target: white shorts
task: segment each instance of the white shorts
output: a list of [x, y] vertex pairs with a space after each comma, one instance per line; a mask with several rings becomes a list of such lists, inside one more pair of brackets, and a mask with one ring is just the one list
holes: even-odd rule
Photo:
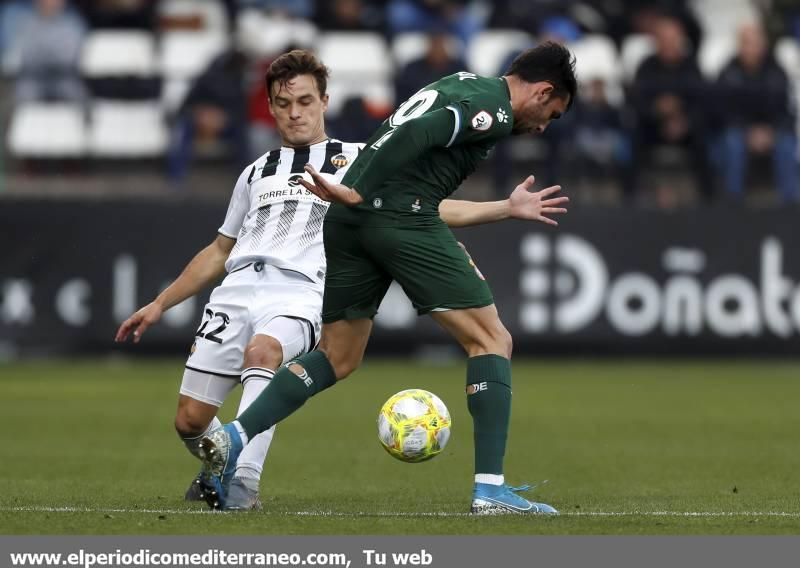
[[[188, 366], [185, 370], [180, 388], [180, 394], [210, 405], [221, 407], [229, 394], [238, 383], [239, 376], [221, 375], [206, 371], [199, 371]], [[279, 316], [269, 321], [261, 333], [278, 339], [282, 346], [284, 354], [284, 360], [289, 360], [309, 350], [307, 326], [306, 321], [288, 317]]]
[[[316, 347], [321, 327], [322, 287], [300, 274], [253, 262], [231, 272], [220, 285], [212, 291], [186, 365], [187, 369], [223, 376], [238, 378], [242, 369], [245, 348], [254, 335], [260, 334], [272, 336], [282, 344], [284, 362]], [[297, 325], [291, 325], [292, 319]]]

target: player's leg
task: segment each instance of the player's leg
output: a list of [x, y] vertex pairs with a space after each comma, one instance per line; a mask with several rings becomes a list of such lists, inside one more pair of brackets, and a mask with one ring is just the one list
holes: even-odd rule
[[432, 312], [431, 316], [459, 342], [468, 354], [466, 388], [468, 409], [473, 419], [475, 481], [471, 511], [478, 514], [493, 514], [509, 512], [552, 514], [558, 512], [548, 505], [529, 501], [517, 495], [515, 491], [524, 488], [512, 488], [505, 483], [503, 464], [510, 422], [512, 396], [510, 359], [512, 351], [512, 337], [500, 321], [495, 305], [478, 308]]
[[[308, 320], [290, 317], [275, 317], [256, 327], [256, 333], [246, 348], [242, 376], [243, 391], [237, 415], [241, 415], [264, 390], [273, 378], [275, 371], [286, 358], [291, 358], [307, 352], [314, 347], [314, 337], [313, 324]], [[225, 503], [225, 510], [250, 510], [260, 508], [259, 487], [264, 463], [273, 438], [275, 426], [255, 436], [245, 447], [236, 462], [236, 468]]]
[[215, 475], [220, 475], [235, 462], [241, 447], [254, 437], [295, 412], [311, 397], [328, 388], [347, 376], [360, 364], [372, 327], [371, 321], [391, 282], [391, 278], [366, 254], [360, 242], [361, 227], [325, 222], [324, 231], [327, 261], [327, 272], [324, 298], [322, 339], [320, 349], [285, 362], [261, 394], [237, 420], [214, 432], [203, 440], [208, 449], [205, 460]]
[[[251, 335], [248, 313], [241, 296], [241, 287], [249, 276], [242, 272], [229, 275], [223, 283], [213, 291], [209, 303], [204, 307], [203, 317], [195, 336], [195, 340], [186, 364], [175, 423], [176, 428], [190, 453], [202, 459], [200, 443], [206, 435], [220, 426], [216, 413], [240, 378], [245, 347]], [[193, 482], [186, 497], [205, 498], [211, 487], [209, 473], [204, 467]]]
[[[242, 454], [222, 502], [212, 489], [207, 501], [212, 508], [221, 508], [221, 504], [224, 500], [226, 510], [256, 510], [261, 508], [259, 496], [259, 485], [264, 462], [274, 435], [274, 427], [255, 437], [252, 444]], [[282, 352], [281, 343], [276, 339], [268, 335], [257, 334], [251, 339], [246, 348], [241, 376], [242, 392], [237, 415], [244, 411], [249, 405], [263, 390], [274, 375], [274, 371], [282, 362]]]
[[473, 419], [474, 435], [474, 467], [476, 483], [494, 483], [498, 485], [503, 483], [503, 463], [510, 420], [511, 404], [511, 375], [510, 360], [512, 348], [512, 338], [499, 319], [495, 305], [485, 307], [435, 312], [430, 315], [460, 343], [468, 355], [466, 386], [468, 408]]
[[270, 428], [297, 410], [310, 398], [348, 376], [360, 364], [368, 341], [372, 326], [372, 319], [363, 318], [351, 321], [344, 320], [323, 324], [321, 341], [319, 349], [290, 360], [279, 369], [267, 388], [235, 421], [238, 432], [246, 444], [249, 439]]
[[264, 392], [237, 420], [237, 431], [247, 439], [269, 428], [298, 409], [311, 397], [328, 388], [347, 376], [360, 364], [372, 327], [371, 319], [387, 290], [391, 280], [369, 256], [361, 242], [363, 227], [326, 222], [323, 228], [327, 265], [322, 315], [323, 323], [321, 343], [318, 350], [286, 361]]
[[[235, 420], [211, 432], [201, 439], [201, 454], [212, 475], [213, 491], [208, 493], [207, 501], [212, 508], [229, 508], [227, 482], [234, 476], [243, 452], [262, 435], [274, 428], [276, 424], [303, 406], [308, 399], [334, 384], [337, 380], [336, 371], [324, 353], [318, 350], [292, 359], [280, 367], [266, 387]], [[328, 326], [323, 325], [322, 337], [336, 337], [338, 341], [326, 343], [359, 354], [352, 359], [361, 359], [368, 340], [371, 320], [361, 320], [354, 322], [340, 322], [332, 327], [338, 330], [331, 333]], [[233, 492], [234, 486], [231, 480], [231, 497], [235, 498]]]
[[[446, 227], [439, 226], [415, 231], [395, 231], [395, 235], [387, 234], [381, 242], [390, 244], [394, 250], [391, 272], [421, 314], [430, 313], [463, 347], [468, 354], [467, 379], [468, 406], [474, 422], [475, 460], [475, 493], [491, 493], [488, 498], [505, 504], [492, 507], [492, 511], [544, 512], [548, 507], [532, 503], [517, 496], [505, 482], [503, 475], [503, 463], [511, 411], [511, 367], [512, 338], [500, 320], [486, 281], [465, 250]], [[473, 498], [473, 509], [477, 512], [489, 512], [477, 502]]]
[[[199, 443], [202, 438], [222, 424], [216, 416], [218, 410], [236, 384], [236, 377], [219, 375], [188, 369], [184, 371], [174, 423], [176, 431], [189, 453], [198, 459], [202, 459]], [[187, 501], [203, 501], [207, 490], [202, 470], [191, 483], [184, 496]]]

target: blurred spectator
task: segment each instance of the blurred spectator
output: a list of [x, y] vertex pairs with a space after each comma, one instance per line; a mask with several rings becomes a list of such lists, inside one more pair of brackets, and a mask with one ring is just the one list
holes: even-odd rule
[[561, 44], [565, 44], [579, 40], [582, 34], [576, 22], [566, 16], [552, 16], [542, 21], [541, 25], [538, 29], [538, 37], [540, 42], [552, 41]]
[[739, 198], [743, 196], [749, 156], [772, 154], [775, 180], [782, 199], [786, 202], [797, 201], [800, 196], [798, 184], [797, 139], [794, 129], [795, 121], [790, 102], [790, 89], [788, 79], [784, 71], [772, 55], [763, 29], [758, 24], [748, 24], [740, 28], [738, 54], [722, 72], [718, 80], [719, 99], [725, 125], [722, 140], [720, 171], [727, 194]]
[[371, 31], [382, 32], [385, 24], [385, 7], [382, 2], [371, 0], [318, 0], [316, 10], [316, 23], [322, 29], [328, 31]]
[[471, 38], [485, 27], [484, 15], [480, 9], [480, 3], [467, 0], [390, 0], [388, 8], [388, 21], [391, 34], [413, 31], [428, 32], [445, 29], [460, 39], [464, 45], [468, 45]]
[[5, 58], [8, 58], [7, 51], [13, 48], [14, 42], [18, 32], [24, 23], [33, 15], [34, 11], [33, 4], [28, 0], [9, 0], [0, 4], [0, 47]]
[[[281, 139], [276, 129], [276, 122], [270, 111], [268, 103], [268, 96], [265, 79], [267, 70], [274, 59], [260, 60], [248, 75], [246, 82], [247, 98], [247, 117], [250, 160], [255, 160], [266, 151], [281, 145]], [[288, 46], [286, 52], [292, 51], [296, 46]]]
[[172, 183], [179, 187], [184, 181], [196, 149], [201, 150], [214, 149], [223, 143], [232, 164], [239, 168], [244, 168], [250, 157], [247, 127], [247, 97], [245, 84], [247, 60], [243, 53], [231, 50], [219, 55], [194, 82], [176, 120], [168, 153], [168, 174]]
[[15, 88], [17, 101], [69, 101], [80, 102], [85, 99], [86, 93], [79, 73], [78, 64], [86, 28], [80, 17], [67, 10], [65, 0], [36, 0], [34, 4], [35, 10], [29, 17], [22, 19], [14, 39], [12, 48], [15, 52], [19, 65]]
[[78, 0], [77, 5], [92, 28], [140, 29], [151, 30], [155, 28], [156, 6], [156, 0]]
[[[660, 147], [681, 148], [688, 152], [692, 172], [698, 191], [709, 200], [713, 194], [712, 178], [710, 174], [707, 141], [707, 119], [704, 104], [707, 88], [694, 57], [688, 50], [687, 41], [682, 25], [672, 18], [661, 18], [654, 26], [656, 53], [645, 60], [638, 69], [632, 87], [631, 98], [637, 118], [634, 166], [638, 174], [652, 156], [652, 151]], [[641, 182], [637, 174], [635, 184]]]
[[538, 32], [546, 19], [559, 16], [567, 16], [574, 5], [579, 3], [575, 0], [531, 0], [524, 2], [516, 0], [501, 0], [493, 3], [493, 10], [489, 22], [490, 27], [503, 29], [508, 28], [521, 29], [530, 33]]
[[613, 178], [620, 181], [625, 193], [630, 193], [632, 184], [631, 141], [623, 125], [622, 115], [619, 109], [611, 105], [607, 97], [606, 85], [602, 79], [595, 79], [581, 89], [581, 96], [577, 98], [574, 112], [576, 125], [574, 139], [579, 178], [592, 181], [599, 177]]
[[679, 21], [688, 40], [686, 48], [690, 51], [696, 51], [702, 39], [702, 29], [697, 19], [688, 6], [688, 0], [596, 0], [597, 7], [605, 16], [608, 25], [607, 32], [620, 46], [625, 36], [632, 34], [644, 34], [653, 35], [661, 20], [666, 17]]
[[562, 17], [571, 20], [581, 32], [604, 34], [610, 36], [619, 46], [625, 36], [635, 33], [650, 34], [659, 18], [668, 16], [681, 21], [693, 46], [697, 47], [701, 38], [701, 28], [694, 15], [687, 7], [688, 0], [529, 0], [522, 2], [515, 0], [498, 0], [491, 3], [493, 8], [489, 23], [491, 28], [510, 28], [521, 29], [530, 33], [540, 32], [545, 21], [552, 18]]
[[[530, 0], [523, 2], [516, 0], [499, 0], [491, 3], [493, 8], [488, 27], [520, 29], [532, 34], [540, 32], [546, 21], [569, 21], [574, 28], [576, 34], [586, 33], [606, 33], [608, 26], [605, 13], [600, 8], [601, 0]], [[614, 4], [619, 4], [619, 0], [614, 0]]]
[[399, 105], [423, 87], [443, 77], [466, 69], [466, 65], [461, 58], [453, 56], [450, 50], [454, 38], [445, 33], [431, 33], [429, 37], [428, 49], [422, 58], [411, 62], [395, 75], [395, 99]]
[[347, 99], [337, 117], [328, 121], [329, 133], [338, 139], [355, 142], [366, 142], [393, 109], [387, 109], [383, 106], [374, 107], [361, 97], [352, 97]]
[[315, 12], [315, 4], [314, 0], [233, 0], [231, 4], [238, 4], [238, 9], [242, 9], [253, 8], [265, 11], [272, 15], [306, 19], [313, 19]]
[[771, 36], [778, 37], [786, 35], [793, 36], [796, 40], [800, 41], [800, 3], [796, 0], [760, 0], [759, 4], [762, 4], [762, 12], [767, 22]]

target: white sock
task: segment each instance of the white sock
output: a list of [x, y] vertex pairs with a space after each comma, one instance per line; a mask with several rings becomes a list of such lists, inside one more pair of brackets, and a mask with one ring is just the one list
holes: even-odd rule
[[189, 438], [182, 437], [184, 444], [189, 452], [198, 459], [202, 459], [199, 452], [199, 443], [202, 438], [215, 429], [220, 427], [222, 424], [220, 420], [215, 416], [205, 431], [196, 437], [187, 437]]
[[[238, 459], [235, 477], [252, 480], [259, 481], [263, 470], [263, 465], [273, 438], [275, 426], [257, 435], [247, 443]], [[275, 372], [265, 368], [251, 367], [242, 372], [243, 393], [237, 415], [242, 414], [261, 393], [267, 387]], [[237, 420], [236, 422], [237, 428], [241, 428]]]
[[475, 474], [475, 483], [481, 483], [495, 485], [502, 485], [504, 482], [504, 474]]

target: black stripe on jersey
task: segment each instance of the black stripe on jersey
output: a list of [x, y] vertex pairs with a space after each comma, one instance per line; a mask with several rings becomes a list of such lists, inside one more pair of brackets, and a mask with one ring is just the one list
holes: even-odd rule
[[304, 166], [309, 162], [310, 152], [310, 147], [305, 147], [303, 148], [298, 148], [294, 150], [294, 155], [292, 163], [291, 172], [289, 173], [304, 173]]
[[313, 203], [311, 212], [303, 234], [300, 239], [300, 244], [301, 248], [305, 248], [311, 244], [318, 234], [321, 228], [328, 206], [320, 203]]
[[255, 173], [256, 167], [254, 164], [253, 166], [248, 177], [247, 183], [250, 184], [252, 181], [253, 177]]
[[257, 214], [255, 225], [252, 235], [252, 240], [250, 245], [250, 249], [253, 250], [259, 245], [264, 232], [266, 223], [269, 218], [272, 204], [268, 204], [259, 208]]
[[272, 242], [272, 247], [277, 247], [281, 246], [287, 237], [298, 206], [298, 200], [287, 200], [285, 202], [279, 218], [278, 225], [275, 231]]
[[270, 151], [267, 155], [264, 166], [263, 165], [261, 176], [263, 178], [269, 176], [275, 175], [278, 166], [280, 162], [280, 149], [276, 150]]
[[325, 159], [319, 173], [335, 174], [338, 169], [332, 162], [332, 158], [342, 152], [343, 146], [341, 142], [329, 141], [326, 146]]

